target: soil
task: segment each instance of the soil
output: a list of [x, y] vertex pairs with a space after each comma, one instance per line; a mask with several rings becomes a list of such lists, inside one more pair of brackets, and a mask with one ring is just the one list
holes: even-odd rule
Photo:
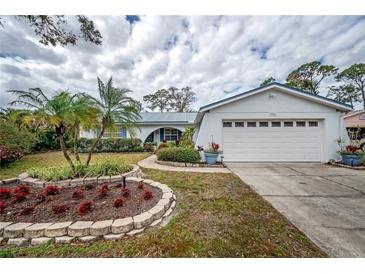
[[[103, 185], [95, 183], [87, 185], [92, 187], [92, 189], [87, 189], [87, 186], [68, 188], [61, 188], [59, 194], [55, 195], [46, 196], [46, 200], [42, 203], [38, 203], [36, 198], [38, 194], [45, 189], [31, 188], [24, 201], [15, 203], [11, 201], [14, 196], [13, 191], [18, 185], [14, 184], [7, 185], [3, 187], [12, 189], [12, 197], [5, 199], [0, 199], [8, 205], [3, 214], [0, 214], [0, 221], [25, 222], [57, 222], [82, 220], [93, 221], [123, 218], [137, 215], [150, 209], [159, 202], [162, 196], [162, 192], [160, 189], [144, 184], [144, 189], [151, 191], [153, 195], [148, 201], [143, 198], [144, 190], [138, 188], [138, 183], [127, 181], [126, 186], [130, 191], [129, 197], [122, 197], [122, 187], [118, 187], [118, 183], [107, 183], [109, 190], [106, 197], [100, 198], [98, 193]], [[93, 211], [80, 215], [78, 211], [81, 204], [88, 200], [92, 200], [94, 204]], [[70, 208], [64, 212], [56, 215], [52, 210], [52, 206], [66, 204]], [[72, 197], [73, 193], [77, 189], [81, 189], [84, 199], [76, 199]], [[123, 206], [118, 208], [113, 206], [114, 202], [117, 198], [123, 198]], [[26, 216], [21, 213], [23, 209], [34, 205], [34, 210]]]

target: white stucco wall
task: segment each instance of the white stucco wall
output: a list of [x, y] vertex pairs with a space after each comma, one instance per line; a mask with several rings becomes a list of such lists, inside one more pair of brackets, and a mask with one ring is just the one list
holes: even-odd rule
[[[321, 159], [322, 162], [326, 162], [330, 159], [339, 159], [337, 152], [338, 148], [336, 141], [338, 137], [346, 138], [346, 133], [343, 126], [342, 112], [330, 107], [288, 94], [273, 88], [273, 89], [218, 107], [206, 112], [202, 120], [196, 142], [196, 145], [207, 147], [209, 142], [213, 139], [216, 143], [222, 145], [222, 120], [239, 119], [252, 119], [256, 120], [261, 119], [265, 120], [294, 119], [307, 119], [320, 120], [320, 125], [323, 129], [323, 133]], [[274, 97], [269, 97], [269, 94], [274, 94]]]

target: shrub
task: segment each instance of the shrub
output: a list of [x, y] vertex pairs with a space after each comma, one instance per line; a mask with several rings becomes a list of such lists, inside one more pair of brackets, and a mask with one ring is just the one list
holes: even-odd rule
[[180, 141], [180, 147], [190, 148], [193, 149], [194, 147], [193, 136], [195, 132], [195, 128], [191, 127], [189, 127], [185, 129], [185, 130], [182, 134]]
[[46, 188], [45, 192], [47, 196], [54, 195], [56, 195], [60, 193], [60, 188], [54, 185], [50, 185]]
[[89, 200], [83, 203], [79, 206], [79, 213], [80, 215], [84, 215], [86, 213], [91, 212], [94, 208], [94, 203], [91, 201]]
[[32, 213], [34, 211], [35, 207], [34, 204], [33, 206], [29, 206], [22, 209], [20, 213], [20, 215], [28, 215]]
[[[57, 134], [54, 129], [42, 129], [44, 130], [39, 130], [36, 132], [37, 140], [33, 148], [33, 151], [42, 151], [57, 150], [61, 150], [59, 141], [57, 137]], [[70, 134], [66, 131], [64, 135], [65, 144], [67, 148], [71, 148], [72, 146], [72, 139], [70, 138]]]
[[104, 186], [103, 184], [100, 190], [99, 191], [99, 195], [98, 193], [99, 198], [102, 198], [106, 196], [108, 192], [109, 188], [108, 185], [104, 184]]
[[75, 199], [83, 199], [84, 197], [84, 196], [81, 190], [80, 189], [76, 189], [73, 193], [72, 197]]
[[157, 156], [158, 160], [163, 161], [181, 162], [188, 163], [198, 163], [200, 159], [200, 155], [199, 152], [194, 149], [179, 147], [175, 147], [177, 148], [166, 148], [162, 149], [157, 152]]
[[22, 185], [22, 184], [18, 186], [14, 191], [16, 193], [23, 193], [28, 194], [30, 191], [30, 187], [26, 185]]
[[113, 206], [117, 208], [120, 207], [124, 206], [123, 205], [123, 199], [121, 198], [117, 198], [114, 202]]
[[130, 190], [127, 188], [122, 188], [122, 192], [121, 190], [122, 194], [122, 196], [126, 198], [130, 196]]
[[63, 180], [71, 178], [73, 178], [74, 174], [69, 166], [58, 166], [60, 167], [40, 168], [33, 168], [29, 170], [27, 170], [28, 175], [33, 178], [39, 178], [46, 181], [52, 181]]
[[162, 142], [164, 143], [160, 143], [160, 145], [159, 145], [157, 150], [160, 150], [164, 148], [168, 148], [169, 146], [167, 142]]
[[0, 145], [0, 166], [2, 167], [7, 166], [11, 163], [22, 158], [24, 155], [23, 151], [15, 147], [5, 147], [4, 145]]
[[131, 166], [123, 163], [118, 162], [114, 160], [105, 160], [107, 161], [100, 162], [90, 166], [90, 169], [89, 167], [86, 175], [89, 177], [104, 176], [112, 176], [121, 174], [129, 171], [132, 169]]
[[62, 205], [56, 205], [52, 206], [52, 210], [54, 214], [60, 214], [65, 212], [70, 208], [69, 206], [65, 204], [60, 204]]
[[[132, 138], [104, 138], [99, 141], [99, 142], [96, 148], [96, 152], [139, 152], [143, 151], [143, 147], [141, 146], [142, 142], [140, 139]], [[80, 138], [78, 141], [80, 151], [83, 152], [88, 152], [90, 149], [92, 144], [94, 143], [95, 139]]]
[[138, 189], [143, 189], [144, 187], [144, 186], [143, 182], [139, 182], [138, 185]]
[[143, 148], [144, 146], [144, 151], [150, 152], [154, 152], [155, 148], [156, 145], [157, 147], [157, 143], [155, 142], [145, 142]]
[[8, 188], [0, 188], [0, 199], [8, 199], [11, 195], [11, 190]]
[[13, 203], [16, 203], [24, 201], [26, 198], [26, 193], [22, 192], [16, 192], [15, 195], [12, 200]]
[[145, 190], [143, 196], [144, 199], [147, 200], [152, 198], [153, 196], [152, 192], [148, 190]]
[[5, 202], [1, 201], [0, 202], [0, 214], [4, 213], [6, 208], [7, 208], [7, 206]]

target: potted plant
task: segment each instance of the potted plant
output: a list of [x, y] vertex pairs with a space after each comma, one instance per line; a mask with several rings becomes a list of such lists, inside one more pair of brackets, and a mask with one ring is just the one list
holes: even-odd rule
[[209, 148], [206, 150], [204, 150], [204, 156], [207, 164], [210, 165], [215, 164], [217, 161], [218, 155], [222, 152], [220, 151], [219, 150], [219, 145], [216, 143], [213, 142], [209, 143]]
[[341, 138], [337, 140], [339, 147], [340, 145], [340, 150], [339, 152], [342, 158], [342, 162], [344, 165], [353, 166], [360, 166], [362, 163], [362, 161], [364, 154], [361, 150], [359, 146], [353, 142], [347, 145], [346, 146], [344, 142]]

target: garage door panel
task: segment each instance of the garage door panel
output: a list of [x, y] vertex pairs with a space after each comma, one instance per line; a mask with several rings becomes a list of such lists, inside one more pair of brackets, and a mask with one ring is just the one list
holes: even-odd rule
[[223, 127], [223, 148], [224, 156], [226, 161], [320, 161], [321, 157], [321, 142], [322, 134], [320, 126], [316, 127], [309, 127], [307, 122], [305, 127], [270, 127]]

